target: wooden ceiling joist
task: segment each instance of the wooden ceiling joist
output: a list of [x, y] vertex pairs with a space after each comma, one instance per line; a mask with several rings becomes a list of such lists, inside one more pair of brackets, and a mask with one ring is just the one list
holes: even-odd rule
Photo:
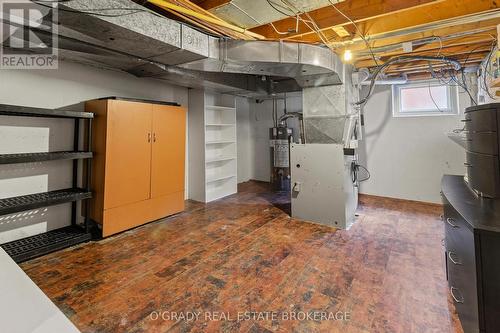
[[[387, 17], [396, 13], [439, 2], [445, 0], [380, 0], [367, 2], [366, 0], [349, 0], [335, 5], [338, 9], [355, 22], [362, 22], [370, 19]], [[294, 30], [296, 26], [296, 18], [287, 18], [273, 23], [277, 30], [268, 24], [251, 29], [253, 31], [266, 36], [271, 39], [291, 39], [314, 42], [318, 42], [319, 38], [316, 33], [307, 27], [304, 23], [300, 22], [298, 31], [285, 36], [279, 34], [275, 31], [285, 31]], [[340, 26], [349, 25], [350, 21], [340, 14], [332, 6], [327, 6], [307, 13], [322, 30], [322, 32], [328, 33], [334, 26]], [[307, 20], [306, 16], [302, 17]]]
[[[382, 64], [392, 57], [404, 55], [449, 56], [463, 62], [467, 59], [467, 65], [476, 64], [488, 54], [497, 38], [497, 27], [500, 23], [500, 8], [496, 0], [346, 0], [331, 6], [322, 7], [300, 15], [300, 21], [295, 17], [291, 17], [266, 24], [248, 30], [232, 31], [226, 27], [203, 21], [192, 16], [178, 16], [188, 23], [205, 28], [213, 34], [239, 39], [254, 39], [256, 35], [269, 40], [284, 40], [317, 44], [326, 44], [339, 55], [348, 50], [354, 55], [355, 67], [373, 68], [377, 63]], [[232, 0], [161, 0], [170, 2], [215, 18], [212, 10], [229, 4]], [[426, 61], [416, 61], [395, 64], [389, 67], [386, 72], [397, 75], [406, 71], [416, 78], [419, 71], [428, 76], [428, 65]], [[413, 42], [411, 50], [403, 51], [404, 42]], [[436, 63], [436, 69], [447, 65]], [[372, 58], [372, 52], [376, 57], [376, 63]], [[311, 28], [315, 24], [320, 30]], [[278, 33], [288, 30], [287, 34]]]
[[[422, 71], [426, 71], [424, 72], [430, 71], [429, 62], [427, 61], [418, 61], [420, 62], [415, 62], [411, 64], [404, 65], [404, 64], [394, 68], [390, 68], [384, 73], [391, 74], [389, 73], [405, 72]], [[467, 61], [466, 67], [472, 66], [480, 62], [484, 59], [484, 55], [479, 55], [481, 56], [470, 57]], [[451, 70], [450, 65], [446, 63], [441, 62], [439, 63], [432, 63], [432, 68], [435, 69], [443, 68], [447, 68]]]
[[223, 6], [231, 2], [231, 0], [200, 0], [196, 1], [192, 1], [202, 8], [208, 11], [209, 10]]
[[[465, 46], [473, 47], [475, 44], [476, 46], [483, 45], [489, 45], [490, 47], [494, 44], [495, 40], [493, 36], [485, 35], [474, 35], [470, 36], [462, 37], [441, 41], [437, 38], [432, 42], [422, 45], [414, 45], [411, 54], [426, 52], [431, 53], [438, 54], [439, 50], [447, 50], [454, 47]], [[409, 54], [411, 53], [404, 52], [402, 44], [395, 44], [391, 51], [379, 52], [381, 51], [374, 51], [380, 58], [397, 56], [402, 55]], [[358, 61], [368, 60], [372, 59], [370, 52], [366, 51], [362, 55], [356, 54], [355, 57], [357, 66]], [[449, 50], [449, 52], [453, 52], [453, 50]]]
[[[431, 6], [427, 9], [432, 9], [430, 14], [420, 8], [392, 15], [386, 18], [382, 19], [371, 20], [358, 24], [358, 27], [370, 42], [371, 46], [379, 46], [380, 41], [390, 41], [399, 37], [414, 34], [425, 33], [429, 31], [464, 25], [474, 25], [478, 27], [485, 27], [485, 22], [489, 22], [496, 27], [500, 19], [500, 9], [496, 7], [492, 9], [490, 7], [494, 2], [489, 0], [487, 5], [475, 6], [473, 10], [466, 6], [457, 8], [452, 6], [444, 7], [441, 3], [436, 5]], [[346, 40], [341, 40], [330, 34], [330, 42], [335, 46], [356, 44], [360, 44], [360, 47], [366, 47], [364, 40], [357, 33], [356, 37]], [[301, 41], [313, 42], [317, 41], [316, 37], [312, 36], [305, 39]], [[345, 28], [355, 34], [355, 28], [350, 26]], [[438, 10], [434, 8], [440, 5], [443, 7]], [[479, 4], [485, 3], [483, 1], [478, 1]], [[449, 5], [449, 1], [445, 3]]]
[[[390, 66], [385, 72], [387, 74], [408, 72], [417, 71], [421, 71], [426, 72], [430, 71], [429, 65], [429, 61], [415, 61], [413, 62], [403, 63]], [[467, 60], [465, 67], [472, 66], [483, 60], [486, 54], [479, 54], [481, 55], [472, 56], [468, 58], [464, 56], [459, 59], [456, 59], [463, 63]], [[445, 68], [449, 68], [450, 66], [449, 64], [442, 62], [431, 62], [433, 69]]]
[[[455, 45], [447, 47], [446, 46], [442, 48], [438, 45], [433, 44], [434, 47], [430, 49], [420, 50], [412, 52], [411, 54], [402, 52], [398, 54], [393, 54], [382, 57], [377, 61], [379, 65], [393, 56], [399, 56], [410, 55], [415, 56], [419, 55], [424, 56], [445, 56], [456, 57], [462, 55], [471, 55], [488, 53], [492, 49], [492, 45], [491, 40], [487, 42], [478, 44], [459, 45]], [[362, 67], [367, 67], [369, 68], [377, 66], [374, 60], [370, 58], [366, 59], [355, 61], [355, 66], [359, 68]]]
[[[207, 31], [212, 30], [216, 32], [235, 39], [253, 40], [259, 37], [259, 39], [263, 39], [264, 37], [248, 32], [244, 29], [240, 28], [222, 20], [212, 13], [202, 8], [189, 0], [159, 0], [155, 1], [151, 0], [147, 0], [147, 1], [164, 10], [182, 19], [191, 24], [201, 27], [205, 26]], [[187, 11], [185, 13], [181, 11]]]
[[[483, 21], [460, 25], [457, 25], [445, 28], [427, 30], [426, 32], [413, 33], [370, 42], [371, 47], [382, 47], [395, 44], [399, 44], [404, 42], [418, 40], [426, 38], [454, 35], [458, 35], [462, 33], [470, 32], [477, 36], [481, 36], [493, 39], [496, 39], [496, 26], [500, 23], [500, 19], [493, 19], [491, 20]], [[345, 46], [345, 47], [355, 53], [360, 50], [365, 51], [368, 49], [364, 42], [359, 42]], [[457, 37], [459, 40], [461, 37]], [[342, 51], [344, 48], [340, 48]]]
[[[369, 20], [358, 25], [362, 32], [367, 36], [375, 43], [377, 39], [386, 39], [412, 33], [412, 31], [419, 32], [456, 26], [459, 24], [478, 23], [483, 21], [492, 20], [498, 21], [500, 18], [500, 10], [494, 0], [486, 1], [475, 1], [475, 4], [469, 6], [457, 5], [457, 1], [449, 1], [441, 2], [425, 8], [417, 8], [410, 11], [401, 12], [382, 19]], [[363, 43], [362, 39], [358, 37], [354, 42]]]

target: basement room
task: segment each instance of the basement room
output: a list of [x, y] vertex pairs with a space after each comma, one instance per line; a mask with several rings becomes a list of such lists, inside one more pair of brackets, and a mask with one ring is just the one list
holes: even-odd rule
[[326, 333], [500, 333], [500, 7], [495, 0], [0, 0], [1, 30], [0, 67], [0, 333], [162, 333], [167, 332]]

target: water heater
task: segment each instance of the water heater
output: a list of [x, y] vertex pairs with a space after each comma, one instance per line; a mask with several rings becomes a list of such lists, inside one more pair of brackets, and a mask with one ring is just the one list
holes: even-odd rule
[[293, 136], [293, 129], [280, 124], [279, 126], [270, 128], [270, 151], [271, 173], [270, 182], [274, 190], [281, 191], [290, 191], [290, 140]]

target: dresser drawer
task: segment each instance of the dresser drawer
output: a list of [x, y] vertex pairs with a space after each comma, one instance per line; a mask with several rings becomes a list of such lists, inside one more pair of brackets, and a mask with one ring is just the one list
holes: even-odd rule
[[499, 163], [497, 155], [480, 154], [467, 151], [466, 156], [469, 182], [472, 188], [480, 192], [485, 196], [495, 198], [499, 196], [500, 194]]
[[465, 111], [465, 119], [463, 120], [465, 123], [465, 127], [467, 131], [478, 132], [497, 132], [497, 118], [496, 109], [484, 109], [482, 110], [477, 110], [469, 112]]
[[498, 147], [498, 132], [467, 132], [466, 137], [467, 138], [466, 143], [466, 149], [471, 152], [476, 153], [482, 154], [497, 155], [499, 154]]
[[458, 247], [459, 249], [463, 243], [470, 240], [472, 233], [467, 224], [467, 223], [455, 209], [450, 205], [445, 202], [444, 209], [443, 221], [445, 230], [445, 245], [447, 250], [455, 251], [456, 253]]
[[448, 280], [450, 294], [461, 322], [463, 329], [465, 333], [472, 333], [479, 332], [479, 319], [478, 300], [476, 276], [475, 264], [467, 262], [466, 258], [461, 258], [457, 255], [448, 251], [447, 254]]
[[446, 259], [449, 286], [451, 295], [460, 318], [465, 333], [474, 332], [479, 332], [478, 298], [477, 289], [475, 254], [475, 243], [473, 231], [467, 226], [466, 222], [454, 208], [445, 201], [444, 212]]

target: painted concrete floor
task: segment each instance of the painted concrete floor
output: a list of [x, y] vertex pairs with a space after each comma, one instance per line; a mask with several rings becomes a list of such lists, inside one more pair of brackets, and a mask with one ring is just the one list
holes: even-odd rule
[[362, 198], [358, 220], [349, 232], [289, 219], [289, 198], [285, 195], [271, 193], [264, 183], [249, 182], [241, 185], [239, 194], [206, 205], [190, 201], [184, 213], [103, 240], [82, 245], [24, 263], [22, 267], [26, 272], [82, 332], [397, 332], [462, 332], [447, 287], [444, 267], [443, 228], [439, 217], [441, 210], [440, 206], [371, 197]]

